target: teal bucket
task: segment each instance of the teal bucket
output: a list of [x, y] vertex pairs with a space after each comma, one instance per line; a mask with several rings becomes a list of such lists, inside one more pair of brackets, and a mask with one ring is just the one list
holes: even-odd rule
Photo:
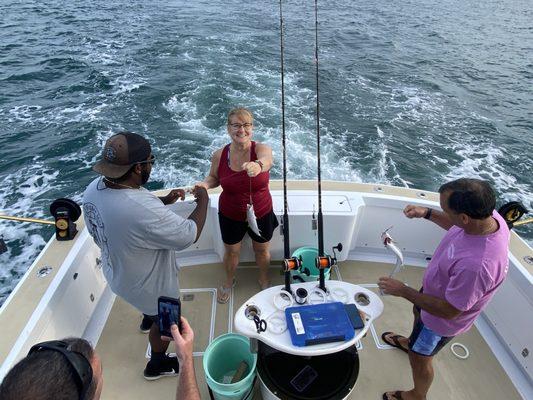
[[[249, 339], [244, 336], [230, 333], [218, 337], [206, 348], [203, 358], [203, 366], [207, 383], [213, 394], [214, 399], [219, 400], [243, 400], [252, 398], [253, 386], [256, 373], [257, 354], [251, 353]], [[230, 383], [243, 360], [248, 366], [241, 379], [234, 383]]]
[[[303, 280], [307, 282], [310, 281], [315, 281], [319, 280], [319, 271], [316, 267], [315, 260], [318, 255], [318, 249], [310, 246], [306, 246], [297, 249], [293, 252], [292, 257], [301, 258], [302, 262], [302, 266], [300, 271], [291, 271], [292, 276], [298, 275]], [[325, 278], [327, 281], [330, 277], [330, 268], [324, 271]], [[307, 275], [301, 272], [306, 268], [310, 271], [310, 275]], [[328, 255], [326, 252], [324, 255]]]

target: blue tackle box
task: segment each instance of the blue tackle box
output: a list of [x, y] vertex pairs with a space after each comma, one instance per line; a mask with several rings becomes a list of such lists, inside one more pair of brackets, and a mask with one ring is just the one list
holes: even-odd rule
[[354, 329], [346, 311], [343, 303], [338, 302], [289, 307], [285, 310], [285, 314], [288, 328], [291, 336], [292, 344], [300, 347], [332, 342], [344, 341], [352, 339], [355, 333]]

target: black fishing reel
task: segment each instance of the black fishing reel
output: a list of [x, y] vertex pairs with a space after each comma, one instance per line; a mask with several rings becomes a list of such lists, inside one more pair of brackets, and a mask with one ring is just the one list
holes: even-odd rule
[[514, 225], [522, 216], [528, 212], [528, 211], [521, 203], [516, 201], [512, 201], [501, 206], [498, 210], [499, 214], [503, 217], [507, 224], [510, 230]]
[[333, 265], [337, 265], [337, 258], [336, 249], [338, 252], [342, 252], [343, 248], [342, 242], [337, 244], [339, 245], [332, 247], [333, 259]]
[[50, 213], [55, 217], [55, 222], [56, 240], [61, 241], [65, 241], [72, 240], [77, 233], [75, 221], [77, 221], [81, 214], [81, 209], [79, 205], [72, 200], [65, 198], [61, 198], [54, 201], [50, 206]]

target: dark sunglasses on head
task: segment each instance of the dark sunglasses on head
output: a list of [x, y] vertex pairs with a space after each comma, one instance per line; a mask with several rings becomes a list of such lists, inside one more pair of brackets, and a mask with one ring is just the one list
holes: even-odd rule
[[78, 391], [80, 400], [84, 400], [93, 378], [93, 371], [90, 362], [81, 353], [73, 351], [67, 343], [63, 341], [56, 340], [54, 341], [50, 341], [39, 343], [31, 347], [28, 355], [41, 351], [45, 351], [47, 350], [59, 352], [65, 357], [73, 373]]
[[145, 164], [149, 163], [153, 165], [155, 162], [155, 156], [153, 155], [151, 155], [150, 158], [144, 161], [142, 161], [135, 164]]

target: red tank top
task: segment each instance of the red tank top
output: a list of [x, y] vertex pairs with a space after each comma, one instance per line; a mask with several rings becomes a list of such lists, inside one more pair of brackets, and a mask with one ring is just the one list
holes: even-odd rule
[[[272, 199], [269, 189], [269, 171], [265, 171], [254, 177], [250, 178], [245, 171], [235, 171], [230, 168], [230, 161], [229, 157], [230, 143], [223, 148], [218, 167], [218, 176], [220, 184], [223, 190], [219, 198], [219, 210], [224, 216], [237, 221], [246, 221], [246, 217], [247, 205], [250, 201], [250, 179], [251, 185], [252, 198], [255, 214], [258, 219], [268, 214], [272, 209]], [[258, 160], [255, 150], [256, 142], [251, 141], [250, 161]]]

